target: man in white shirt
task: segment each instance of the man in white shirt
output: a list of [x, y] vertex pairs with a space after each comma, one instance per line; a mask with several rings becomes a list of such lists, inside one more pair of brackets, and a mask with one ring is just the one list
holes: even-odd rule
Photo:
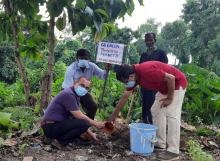
[[[70, 87], [74, 82], [79, 80], [80, 77], [84, 77], [89, 80], [91, 80], [92, 77], [95, 76], [100, 79], [105, 79], [107, 71], [105, 70], [100, 69], [97, 65], [93, 63], [89, 60], [90, 58], [90, 52], [85, 49], [79, 49], [76, 54], [76, 56], [77, 60], [74, 62], [69, 66], [68, 66], [65, 74], [65, 78], [63, 83], [62, 84], [62, 88], [64, 89]], [[87, 93], [86, 95], [80, 98], [80, 102], [83, 108], [86, 113], [86, 115], [92, 119], [94, 119], [97, 109], [97, 104], [93, 99], [90, 93]], [[109, 66], [106, 66], [106, 68], [109, 68]]]

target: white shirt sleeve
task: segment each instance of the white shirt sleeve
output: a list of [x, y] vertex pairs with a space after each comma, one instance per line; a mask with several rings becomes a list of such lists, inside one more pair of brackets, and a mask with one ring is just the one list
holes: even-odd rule
[[93, 65], [94, 69], [94, 73], [93, 73], [97, 78], [101, 79], [105, 79], [106, 74], [106, 70], [103, 70], [100, 68], [95, 64]]
[[62, 84], [62, 88], [64, 88], [64, 89], [69, 87], [73, 85], [73, 79], [74, 71], [72, 70], [72, 66], [69, 66], [66, 71], [64, 80]]

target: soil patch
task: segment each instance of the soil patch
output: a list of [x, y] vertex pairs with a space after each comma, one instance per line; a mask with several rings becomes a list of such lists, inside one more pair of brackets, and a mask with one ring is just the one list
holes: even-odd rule
[[[18, 161], [23, 160], [23, 156], [32, 156], [34, 161], [87, 161], [85, 160], [92, 161], [138, 161], [142, 161], [147, 160], [152, 161], [156, 161], [157, 159], [156, 157], [158, 153], [156, 152], [149, 156], [142, 156], [135, 154], [130, 151], [130, 139], [128, 126], [124, 124], [120, 124], [120, 127], [117, 127], [117, 129], [112, 135], [108, 135], [102, 132], [103, 131], [98, 131], [94, 129], [97, 133], [99, 137], [100, 141], [98, 142], [83, 143], [78, 141], [73, 142], [71, 151], [63, 151], [55, 149], [49, 145], [43, 144], [43, 137], [39, 136], [30, 136], [24, 139], [18, 139], [18, 145], [10, 147], [1, 147], [0, 152], [0, 161]], [[182, 130], [181, 139], [181, 145], [180, 150], [181, 148], [180, 160], [188, 161], [192, 159], [190, 159], [186, 152], [186, 141], [192, 138], [200, 140], [200, 138], [193, 133]], [[216, 160], [220, 160], [220, 149], [214, 148], [205, 148], [213, 155]], [[219, 145], [220, 145], [219, 140], [213, 140]]]

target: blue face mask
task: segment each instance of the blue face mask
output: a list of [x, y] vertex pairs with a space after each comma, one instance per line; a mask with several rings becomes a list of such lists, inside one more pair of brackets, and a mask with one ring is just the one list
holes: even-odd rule
[[135, 86], [135, 81], [128, 81], [125, 85], [126, 88], [131, 88]]
[[84, 68], [88, 68], [89, 66], [89, 61], [84, 59], [79, 59], [78, 64], [79, 67]]
[[75, 91], [78, 96], [83, 96], [87, 94], [88, 92], [89, 91], [85, 88], [79, 85], [79, 86], [75, 88]]

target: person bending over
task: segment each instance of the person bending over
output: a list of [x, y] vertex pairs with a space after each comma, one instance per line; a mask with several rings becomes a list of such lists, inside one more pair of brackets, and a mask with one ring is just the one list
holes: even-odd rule
[[176, 68], [170, 65], [156, 61], [149, 61], [141, 64], [129, 65], [123, 65], [118, 68], [116, 72], [116, 79], [124, 83], [128, 88], [124, 93], [114, 111], [110, 117], [108, 121], [114, 121], [121, 109], [125, 104], [130, 94], [137, 84], [146, 89], [158, 91], [156, 94], [154, 103], [151, 109], [152, 114], [153, 118], [153, 123], [158, 127], [157, 134], [158, 142], [155, 146], [168, 151], [161, 153], [159, 157], [165, 160], [173, 159], [177, 159], [179, 154], [180, 134], [181, 113], [182, 105], [187, 85], [187, 81], [185, 75], [180, 71]]

